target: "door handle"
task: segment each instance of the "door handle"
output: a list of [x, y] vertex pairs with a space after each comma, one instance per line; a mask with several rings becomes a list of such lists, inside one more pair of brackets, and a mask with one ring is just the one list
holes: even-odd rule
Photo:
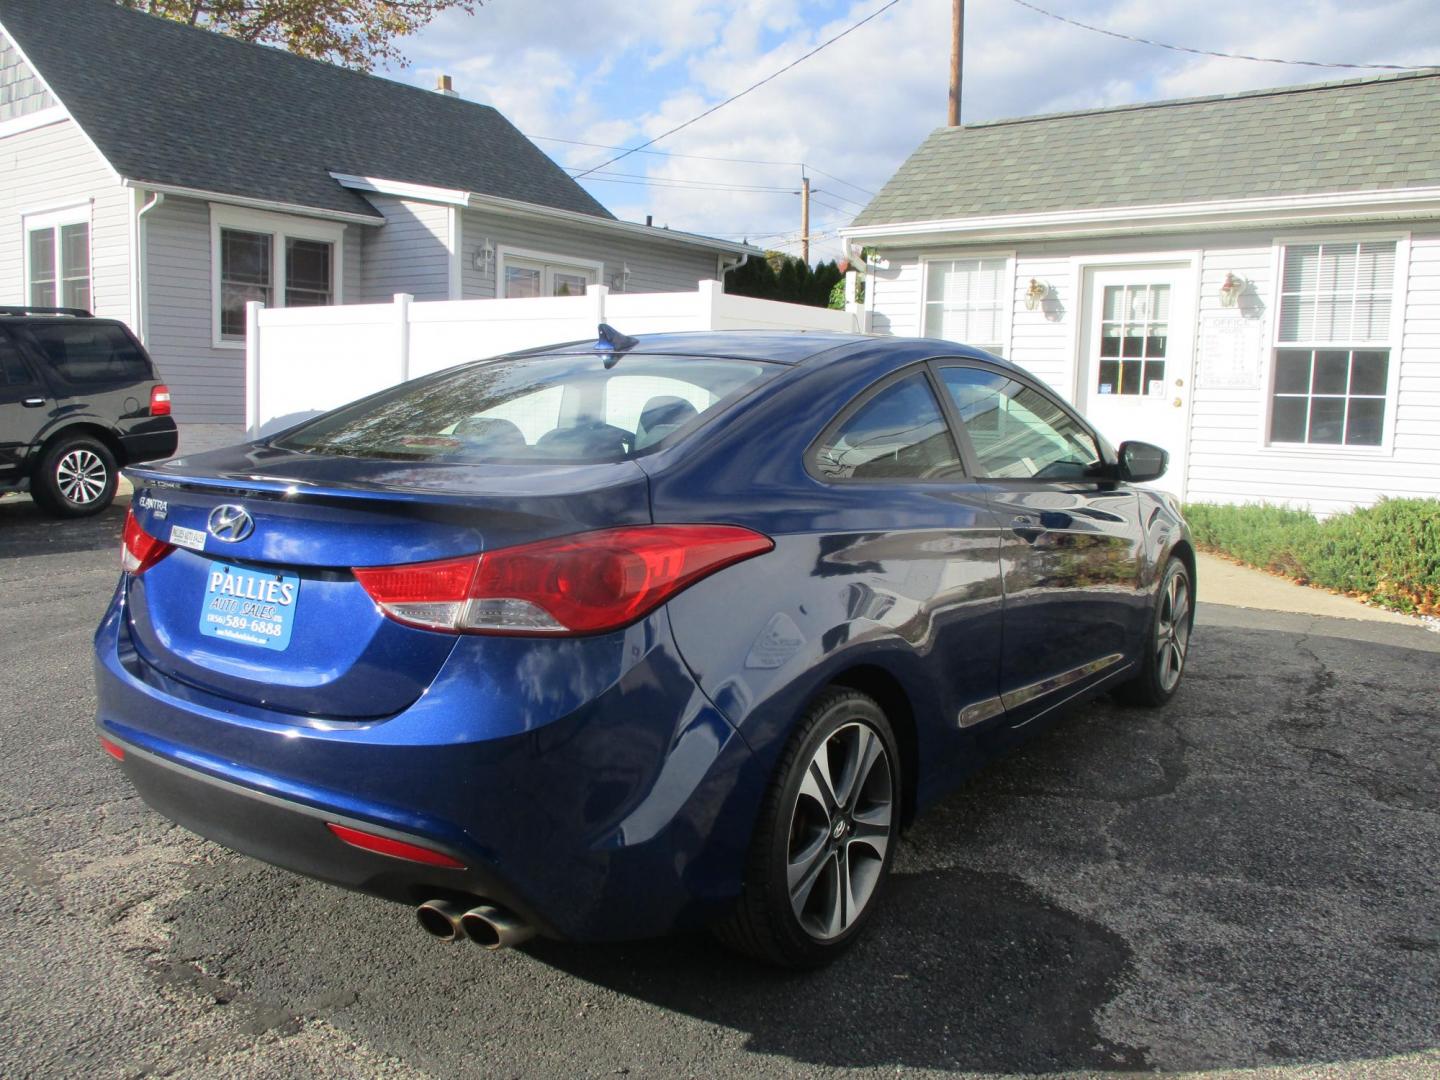
[[21, 403], [24, 407], [31, 408], [35, 408], [44, 406], [46, 400], [42, 397], [29, 397], [22, 399]]

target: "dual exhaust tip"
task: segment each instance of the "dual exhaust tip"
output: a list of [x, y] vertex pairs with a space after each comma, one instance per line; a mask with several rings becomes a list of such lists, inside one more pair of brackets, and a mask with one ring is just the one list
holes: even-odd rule
[[466, 938], [490, 951], [517, 946], [534, 936], [534, 928], [513, 913], [492, 904], [482, 904], [467, 910], [446, 900], [431, 900], [417, 907], [417, 919], [424, 931], [441, 940], [454, 941]]

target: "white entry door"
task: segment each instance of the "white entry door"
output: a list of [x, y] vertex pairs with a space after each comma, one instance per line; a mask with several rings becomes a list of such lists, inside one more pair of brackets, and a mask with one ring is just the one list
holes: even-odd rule
[[1189, 264], [1093, 269], [1087, 270], [1078, 402], [1089, 420], [1116, 446], [1127, 440], [1143, 440], [1169, 451], [1168, 473], [1153, 485], [1183, 497], [1193, 354], [1194, 301]]

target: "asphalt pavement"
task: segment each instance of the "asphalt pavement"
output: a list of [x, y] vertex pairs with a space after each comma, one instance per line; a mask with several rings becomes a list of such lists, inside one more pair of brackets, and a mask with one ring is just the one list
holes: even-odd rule
[[1186, 682], [1172, 706], [1157, 713], [1092, 702], [929, 812], [902, 842], [892, 889], [867, 940], [825, 972], [780, 974], [733, 957], [702, 936], [597, 948], [540, 941], [499, 955], [425, 938], [409, 910], [308, 881], [230, 853], [168, 824], [136, 799], [94, 739], [89, 639], [117, 579], [121, 508], [89, 522], [48, 523], [27, 500], [0, 500], [0, 762], [0, 1076], [310, 1076], [323, 1077], [904, 1075], [1261, 1069], [1261, 1076], [1440, 1076], [1440, 636], [1415, 627], [1201, 605]]

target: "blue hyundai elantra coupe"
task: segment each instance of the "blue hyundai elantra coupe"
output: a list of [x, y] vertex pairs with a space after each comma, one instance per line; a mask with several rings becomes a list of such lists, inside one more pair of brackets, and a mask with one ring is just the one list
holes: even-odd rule
[[99, 739], [151, 808], [239, 852], [346, 887], [413, 905], [430, 934], [500, 948], [538, 934], [577, 941], [616, 940], [708, 925], [729, 945], [784, 966], [823, 964], [850, 944], [874, 915], [904, 825], [980, 765], [1078, 700], [1101, 691], [1152, 707], [1174, 695], [1184, 670], [1196, 595], [1194, 549], [1172, 498], [1140, 484], [1164, 473], [1165, 451], [1136, 441], [1113, 449], [1085, 420], [1016, 365], [950, 342], [810, 333], [737, 332], [626, 337], [604, 326], [600, 338], [465, 365], [395, 387], [246, 445], [135, 469], [119, 586], [95, 637]]

